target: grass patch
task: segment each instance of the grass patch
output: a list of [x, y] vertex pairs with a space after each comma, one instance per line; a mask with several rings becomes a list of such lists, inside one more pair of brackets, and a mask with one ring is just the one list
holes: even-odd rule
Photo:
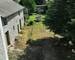
[[36, 15], [31, 15], [30, 17], [29, 15], [28, 22], [36, 20]]
[[37, 14], [34, 14], [30, 15], [27, 21], [28, 21], [28, 23], [31, 21], [35, 22], [36, 18], [36, 17], [40, 15], [41, 17], [40, 21], [46, 20], [45, 19], [46, 15]]

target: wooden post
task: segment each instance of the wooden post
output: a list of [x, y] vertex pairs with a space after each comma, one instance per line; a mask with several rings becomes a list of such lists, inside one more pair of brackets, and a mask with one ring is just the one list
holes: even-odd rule
[[1, 15], [0, 17], [0, 60], [8, 60], [7, 48], [6, 43], [5, 37], [3, 32], [3, 28], [1, 19]]

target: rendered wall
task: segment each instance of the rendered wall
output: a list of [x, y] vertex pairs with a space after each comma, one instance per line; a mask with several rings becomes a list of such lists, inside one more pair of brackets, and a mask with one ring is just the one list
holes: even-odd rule
[[1, 17], [0, 18], [0, 60], [8, 60], [7, 49], [5, 38], [4, 36], [2, 24]]

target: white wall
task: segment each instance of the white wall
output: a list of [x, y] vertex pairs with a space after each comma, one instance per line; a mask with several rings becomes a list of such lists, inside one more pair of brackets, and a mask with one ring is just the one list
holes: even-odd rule
[[[14, 41], [16, 36], [18, 36], [18, 29], [17, 25], [21, 26], [20, 25], [19, 20], [21, 20], [21, 25], [23, 28], [24, 24], [24, 20], [23, 11], [22, 12], [21, 10], [20, 15], [17, 15], [12, 19], [8, 22], [8, 25], [6, 25], [3, 27], [4, 31], [4, 35], [7, 31], [9, 31], [10, 41], [11, 44], [13, 45], [15, 41]], [[16, 29], [13, 29], [13, 25], [14, 27]], [[19, 29], [20, 29], [20, 28], [19, 27]]]
[[7, 50], [5, 38], [4, 36], [2, 24], [1, 17], [0, 18], [0, 60], [8, 60]]
[[22, 27], [24, 26], [24, 16], [23, 11], [20, 11], [20, 16]]
[[[16, 16], [8, 22], [8, 24], [4, 26], [2, 26], [2, 22], [0, 17], [0, 60], [8, 60], [7, 47], [7, 42], [5, 37], [5, 33], [8, 31], [9, 31], [10, 41], [12, 45], [14, 44], [14, 40], [17, 35], [18, 37], [18, 32], [17, 25], [21, 25], [19, 24], [19, 20], [21, 20], [22, 28], [24, 26], [24, 22], [23, 11], [20, 12], [21, 15], [20, 16], [18, 15]], [[13, 25], [15, 28], [16, 29], [13, 29]]]

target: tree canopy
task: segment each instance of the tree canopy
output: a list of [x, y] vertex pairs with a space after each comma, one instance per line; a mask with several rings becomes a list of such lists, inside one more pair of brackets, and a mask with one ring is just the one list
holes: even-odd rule
[[37, 5], [41, 5], [45, 3], [45, 0], [35, 0], [35, 1]]
[[68, 21], [70, 21], [69, 13], [68, 12], [66, 8], [67, 6], [67, 0], [51, 0], [53, 1], [49, 1], [48, 8], [46, 21], [44, 21], [48, 23], [46, 24], [49, 25], [51, 29], [53, 29], [55, 31], [59, 31], [59, 32], [64, 30], [65, 26], [67, 25]]
[[28, 7], [29, 13], [32, 13], [34, 10], [36, 4], [34, 0], [21, 0], [20, 3], [22, 5], [26, 7], [27, 9]]

